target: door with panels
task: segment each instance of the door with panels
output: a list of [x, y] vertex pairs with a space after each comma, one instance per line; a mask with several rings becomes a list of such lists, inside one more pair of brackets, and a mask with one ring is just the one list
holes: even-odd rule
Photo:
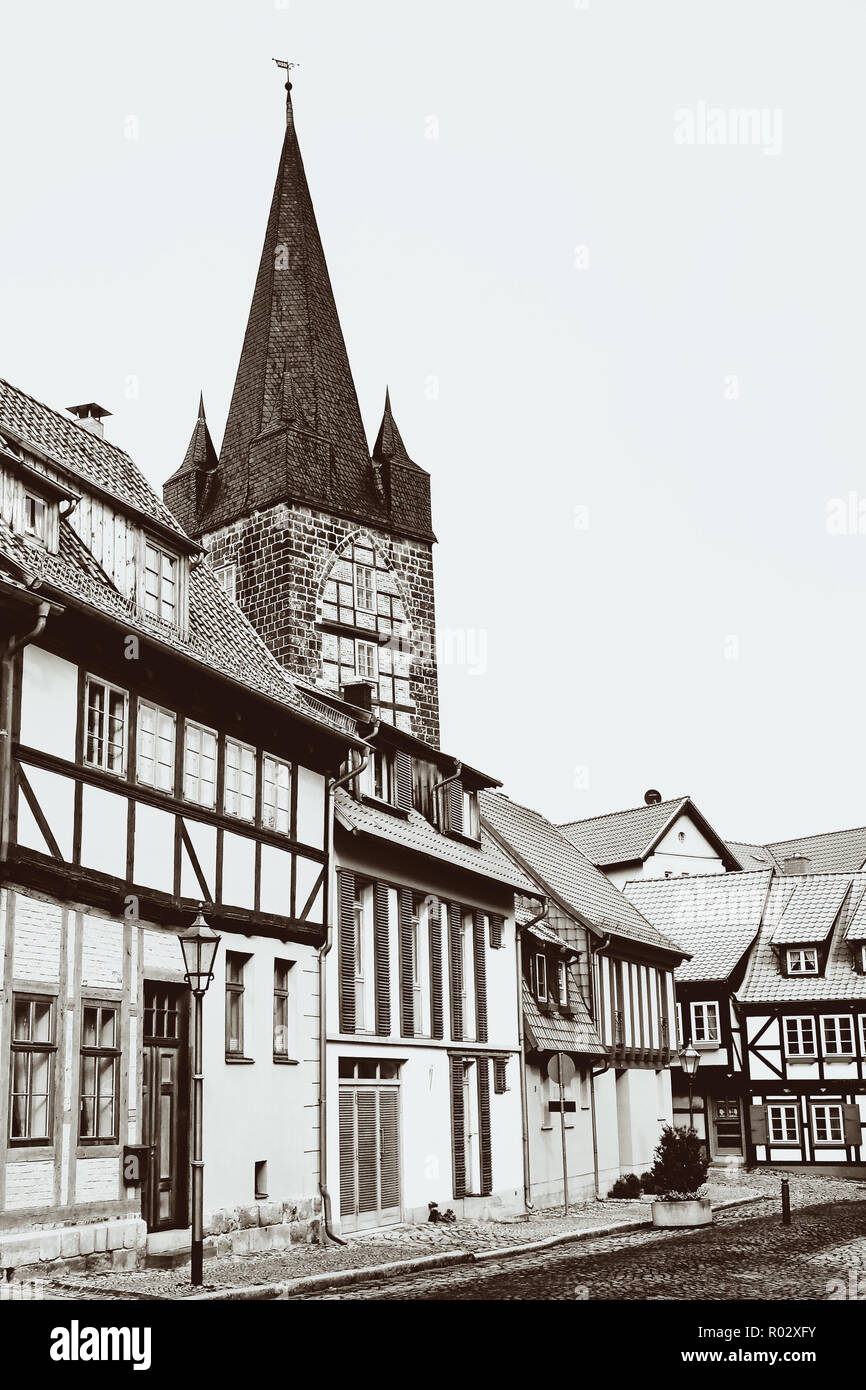
[[155, 1231], [187, 1226], [188, 1125], [189, 1121], [188, 992], [187, 988], [161, 982], [145, 981], [142, 1051], [142, 1142], [152, 1149], [143, 1194], [143, 1215], [149, 1230]]
[[340, 1215], [342, 1230], [349, 1232], [401, 1221], [400, 1151], [400, 1097], [398, 1064], [386, 1061], [341, 1058], [339, 1064]]

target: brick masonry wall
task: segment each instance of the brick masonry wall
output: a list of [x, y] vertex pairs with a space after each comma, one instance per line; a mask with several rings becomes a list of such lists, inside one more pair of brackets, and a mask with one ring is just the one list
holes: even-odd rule
[[385, 532], [307, 508], [280, 503], [201, 538], [213, 566], [233, 563], [236, 567], [236, 600], [278, 659], [289, 671], [311, 682], [322, 683], [321, 634], [316, 630], [317, 606], [324, 579], [338, 550], [353, 536], [367, 535], [401, 582], [408, 599], [409, 615], [417, 654], [411, 666], [410, 691], [415, 710], [409, 720], [411, 732], [437, 748], [439, 744], [438, 680], [435, 649], [435, 610], [432, 547], [427, 543], [394, 537]]

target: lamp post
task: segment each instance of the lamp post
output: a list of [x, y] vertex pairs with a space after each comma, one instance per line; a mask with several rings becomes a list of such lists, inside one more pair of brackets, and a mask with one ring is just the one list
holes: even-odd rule
[[679, 1061], [688, 1081], [689, 1103], [689, 1128], [693, 1131], [693, 1090], [694, 1080], [700, 1061], [700, 1054], [694, 1046], [690, 1045], [680, 1050]]
[[203, 997], [213, 977], [213, 969], [220, 938], [205, 921], [200, 905], [199, 913], [190, 928], [181, 933], [179, 938], [184, 964], [186, 981], [190, 987], [194, 1000], [193, 1112], [192, 1204], [191, 1284], [201, 1286], [203, 1279], [203, 1174], [202, 1145], [203, 1115], [202, 1009]]

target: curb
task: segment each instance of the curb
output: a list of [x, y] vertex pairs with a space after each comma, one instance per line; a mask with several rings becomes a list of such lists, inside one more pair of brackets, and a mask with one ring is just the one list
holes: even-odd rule
[[206, 1301], [260, 1301], [287, 1298], [321, 1289], [346, 1286], [390, 1276], [440, 1268], [473, 1262], [473, 1252], [457, 1249], [436, 1255], [424, 1256], [377, 1265], [361, 1266], [266, 1284], [242, 1286], [189, 1296], [180, 1302]]

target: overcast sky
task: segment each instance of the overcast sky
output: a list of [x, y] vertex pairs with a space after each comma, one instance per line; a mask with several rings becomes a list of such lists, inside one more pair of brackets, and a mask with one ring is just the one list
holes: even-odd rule
[[561, 821], [637, 804], [651, 785], [667, 796], [689, 793], [724, 836], [762, 840], [864, 823], [864, 674], [866, 546], [863, 128], [866, 7], [854, 0], [576, 0], [435, 0], [186, 0], [43, 2], [7, 8], [3, 20], [0, 374], [55, 407], [93, 398], [114, 412], [107, 429], [159, 486], [184, 455], [202, 388], [216, 444], [220, 444], [282, 139], [284, 90], [271, 56], [293, 58], [296, 121], [369, 438], [377, 431], [386, 381], [409, 453], [432, 474], [439, 621], [452, 657], [441, 665], [443, 746], [501, 778], [510, 794]]

